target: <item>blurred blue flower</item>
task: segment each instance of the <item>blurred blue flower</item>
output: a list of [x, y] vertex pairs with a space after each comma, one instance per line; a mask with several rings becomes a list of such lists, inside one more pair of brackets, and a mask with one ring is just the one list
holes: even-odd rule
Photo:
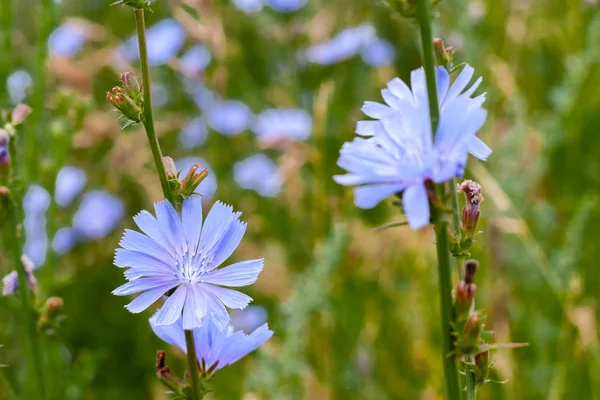
[[216, 97], [214, 93], [208, 88], [204, 85], [198, 83], [191, 79], [184, 79], [184, 88], [187, 93], [191, 96], [196, 104], [200, 110], [209, 110], [216, 101]]
[[269, 6], [276, 11], [283, 13], [287, 13], [296, 11], [302, 8], [306, 5], [308, 0], [268, 0]]
[[85, 186], [87, 179], [85, 172], [82, 169], [70, 166], [65, 166], [58, 172], [56, 180], [54, 197], [57, 204], [61, 207], [65, 207], [69, 205], [81, 191]]
[[[7, 296], [16, 293], [18, 286], [18, 272], [13, 270], [3, 278], [2, 282], [3, 284], [2, 295]], [[33, 288], [37, 286], [37, 280], [33, 272], [35, 267], [31, 261], [27, 256], [22, 256], [21, 261], [27, 275], [27, 280], [29, 288]]]
[[[269, 329], [267, 323], [261, 326], [248, 335], [241, 331], [234, 332], [232, 328], [221, 330], [210, 322], [205, 322], [201, 327], [193, 329], [194, 340], [196, 347], [196, 357], [202, 373], [207, 373], [211, 375], [215, 372], [239, 360], [255, 350], [271, 338], [274, 332]], [[154, 332], [162, 340], [187, 352], [184, 329], [181, 316], [174, 324], [167, 326], [157, 324], [158, 314], [148, 320]]]
[[76, 230], [72, 228], [60, 228], [56, 233], [53, 239], [52, 244], [53, 249], [56, 254], [61, 255], [65, 254], [71, 250], [80, 240], [80, 236]]
[[48, 41], [48, 49], [51, 56], [69, 57], [70, 58], [75, 56], [81, 49], [87, 41], [87, 36], [84, 26], [74, 21], [69, 21], [56, 28], [50, 35]]
[[170, 97], [170, 90], [168, 86], [163, 84], [158, 83], [156, 84], [152, 84], [151, 87], [152, 104], [154, 108], [158, 109], [163, 107], [169, 103]]
[[178, 138], [179, 144], [183, 147], [189, 149], [195, 148], [205, 143], [207, 139], [208, 135], [208, 131], [205, 123], [202, 117], [196, 117], [186, 124], [183, 128]]
[[264, 259], [259, 259], [235, 263], [223, 268], [217, 268], [228, 259], [239, 244], [245, 232], [246, 224], [238, 220], [241, 213], [233, 212], [233, 208], [220, 202], [215, 203], [203, 223], [201, 197], [192, 196], [183, 201], [181, 217], [167, 200], [155, 204], [156, 218], [147, 211], [142, 211], [133, 218], [144, 234], [127, 229], [120, 243], [122, 248], [116, 249], [115, 265], [127, 269], [124, 274], [129, 282], [114, 290], [113, 294], [123, 296], [142, 293], [125, 307], [133, 313], [139, 313], [147, 308], [172, 289], [176, 289], [155, 316], [155, 325], [170, 325], [176, 323], [183, 313], [182, 325], [186, 329], [196, 328], [211, 321], [221, 332], [228, 327], [230, 319], [225, 307], [236, 309], [244, 309], [252, 299], [245, 294], [221, 286], [240, 287], [254, 283], [263, 267]]
[[[167, 63], [178, 54], [185, 42], [186, 36], [185, 31], [179, 22], [173, 19], [164, 19], [148, 29], [146, 34], [147, 38], [149, 66], [159, 66]], [[119, 47], [118, 52], [121, 57], [129, 64], [133, 61], [139, 59], [138, 37], [134, 35]]]
[[362, 208], [372, 208], [386, 197], [401, 192], [404, 211], [412, 229], [417, 229], [428, 224], [431, 218], [425, 181], [440, 183], [463, 175], [468, 153], [482, 160], [486, 160], [492, 151], [475, 135], [486, 120], [486, 111], [481, 107], [485, 99], [485, 94], [471, 98], [481, 81], [481, 77], [468, 87], [475, 70], [467, 65], [451, 85], [450, 76], [444, 67], [437, 67], [436, 74], [440, 113], [440, 117], [434, 141], [431, 128], [425, 78], [423, 68], [411, 71], [411, 90], [398, 77], [389, 82], [387, 89], [382, 89], [382, 95], [387, 105], [374, 102], [365, 102], [362, 111], [376, 121], [358, 121], [356, 133], [368, 139], [358, 138], [343, 145], [338, 165], [349, 172], [345, 175], [338, 175], [333, 178], [342, 185], [362, 185], [355, 188], [355, 204]]
[[27, 93], [28, 89], [32, 86], [33, 80], [31, 76], [27, 71], [23, 70], [17, 70], [9, 76], [6, 83], [8, 91], [12, 104], [16, 104], [21, 102], [27, 97]]
[[223, 100], [217, 101], [207, 110], [207, 123], [213, 130], [226, 136], [234, 136], [246, 130], [251, 126], [254, 117], [252, 112], [247, 105], [239, 101], [231, 100]]
[[364, 62], [369, 65], [375, 67], [385, 66], [390, 64], [394, 61], [395, 55], [395, 49], [391, 43], [383, 39], [376, 39], [362, 49], [361, 56]]
[[280, 193], [282, 184], [281, 177], [277, 165], [269, 158], [263, 154], [257, 154], [236, 163], [233, 168], [234, 179], [239, 186], [245, 189], [253, 190], [262, 196], [267, 197], [273, 197]]
[[122, 219], [124, 215], [124, 208], [123, 203], [119, 199], [107, 192], [99, 190], [84, 193], [80, 206], [73, 218], [73, 229], [85, 239], [99, 239], [104, 237], [110, 233]]
[[374, 27], [369, 24], [364, 24], [359, 26], [345, 29], [333, 38], [326, 42], [311, 46], [306, 51], [304, 56], [308, 62], [310, 62], [324, 65], [328, 65], [351, 58], [363, 50], [367, 46], [371, 44], [376, 38], [376, 33]]
[[181, 57], [179, 66], [184, 75], [188, 76], [192, 76], [196, 75], [205, 69], [209, 64], [212, 58], [210, 50], [204, 45], [196, 45], [190, 49]]
[[282, 138], [287, 138], [295, 140], [303, 140], [308, 138], [312, 129], [312, 118], [306, 111], [299, 109], [281, 108], [283, 109], [269, 109], [264, 111], [257, 116], [256, 121], [252, 130], [263, 140], [276, 140]]
[[23, 199], [24, 219], [23, 224], [26, 238], [23, 251], [37, 268], [44, 263], [47, 251], [48, 241], [46, 231], [46, 219], [45, 214], [50, 204], [51, 199], [49, 193], [42, 187], [38, 185], [31, 185]]
[[261, 11], [264, 5], [264, 0], [232, 0], [232, 1], [236, 8], [237, 8], [245, 13], [249, 14], [254, 13]]
[[249, 305], [246, 309], [232, 313], [231, 318], [231, 325], [234, 330], [240, 330], [247, 333], [251, 332], [267, 322], [267, 311], [263, 307], [256, 305]]
[[196, 189], [196, 193], [201, 194], [203, 201], [209, 201], [214, 195], [217, 188], [217, 181], [214, 173], [207, 163], [202, 159], [198, 157], [188, 157], [175, 161], [177, 171], [181, 170], [181, 177], [185, 176], [192, 165], [197, 164], [202, 168], [206, 168], [208, 171], [208, 175], [200, 184]]

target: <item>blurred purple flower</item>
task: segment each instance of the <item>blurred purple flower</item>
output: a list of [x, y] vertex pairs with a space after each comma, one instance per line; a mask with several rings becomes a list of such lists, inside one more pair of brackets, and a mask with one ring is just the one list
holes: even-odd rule
[[215, 194], [217, 187], [217, 180], [212, 170], [204, 160], [198, 157], [188, 157], [175, 161], [177, 171], [182, 170], [180, 177], [181, 176], [185, 176], [192, 165], [197, 164], [202, 168], [206, 168], [208, 171], [208, 175], [200, 184], [196, 189], [196, 193], [201, 194], [203, 201], [209, 201]]
[[6, 84], [8, 91], [12, 104], [16, 104], [21, 102], [27, 97], [27, 93], [28, 89], [32, 86], [33, 80], [31, 76], [27, 71], [23, 70], [17, 70], [8, 77]]
[[75, 56], [81, 49], [87, 41], [86, 31], [84, 27], [74, 21], [68, 21], [55, 29], [50, 35], [48, 41], [48, 49], [51, 56], [57, 56], [70, 58]]
[[267, 311], [263, 307], [256, 305], [250, 305], [246, 309], [239, 311], [232, 312], [231, 325], [234, 330], [240, 330], [246, 333], [251, 332], [267, 322]]
[[328, 65], [351, 58], [363, 50], [367, 46], [373, 42], [376, 38], [376, 33], [374, 27], [369, 24], [364, 24], [359, 26], [351, 28], [347, 28], [328, 41], [309, 47], [305, 52], [304, 56], [308, 62], [320, 64], [324, 65]]
[[208, 135], [208, 131], [205, 123], [202, 117], [196, 117], [186, 124], [183, 128], [178, 138], [179, 144], [183, 147], [188, 149], [192, 149], [204, 144], [207, 139]]
[[[146, 33], [148, 49], [149, 66], [159, 66], [167, 63], [178, 54], [185, 42], [186, 36], [185, 31], [179, 22], [173, 19], [164, 19], [148, 29]], [[118, 50], [119, 55], [129, 64], [133, 61], [139, 59], [138, 37], [134, 35], [121, 45]]]
[[[274, 332], [269, 329], [267, 323], [261, 326], [248, 335], [241, 331], [234, 332], [232, 328], [221, 330], [210, 322], [205, 322], [201, 327], [193, 329], [194, 340], [196, 347], [196, 357], [202, 372], [211, 374], [227, 366], [236, 362], [259, 347], [272, 337]], [[184, 330], [181, 316], [174, 324], [167, 326], [157, 325], [158, 315], [154, 315], [149, 321], [154, 332], [162, 340], [187, 352]]]
[[56, 233], [53, 239], [52, 244], [53, 249], [56, 254], [61, 255], [65, 254], [68, 252], [79, 242], [80, 236], [76, 230], [72, 228], [60, 228]]
[[267, 197], [273, 197], [280, 193], [282, 184], [279, 170], [276, 164], [264, 154], [257, 154], [238, 162], [234, 166], [234, 179], [239, 186], [245, 189], [253, 190], [262, 196]]
[[252, 130], [263, 140], [272, 140], [282, 138], [287, 138], [295, 140], [303, 140], [308, 138], [311, 132], [312, 126], [312, 118], [307, 112], [301, 109], [282, 108], [280, 109], [269, 109], [264, 111], [257, 116], [256, 121]]
[[391, 43], [383, 39], [376, 39], [371, 43], [366, 46], [362, 49], [361, 56], [364, 62], [369, 65], [375, 67], [385, 66], [390, 64], [394, 61], [395, 55], [395, 49]]
[[[3, 285], [2, 295], [5, 296], [14, 294], [17, 291], [19, 282], [18, 281], [18, 272], [13, 270], [8, 274], [4, 277], [2, 281]], [[22, 256], [21, 261], [27, 275], [28, 287], [33, 288], [37, 286], [37, 280], [33, 272], [35, 267], [30, 259], [26, 256]]]
[[222, 100], [214, 103], [207, 112], [207, 123], [213, 130], [226, 136], [234, 136], [248, 129], [251, 125], [254, 117], [252, 112], [247, 105], [239, 101], [231, 100]]
[[57, 204], [63, 208], [69, 205], [81, 191], [85, 186], [87, 179], [85, 172], [82, 169], [70, 166], [65, 166], [58, 172], [56, 180], [54, 197]]
[[243, 310], [252, 299], [243, 293], [222, 286], [241, 287], [254, 283], [263, 267], [264, 260], [260, 259], [238, 262], [222, 268], [217, 268], [229, 258], [240, 242], [246, 230], [246, 224], [239, 220], [241, 213], [233, 211], [232, 207], [219, 202], [215, 203], [203, 223], [202, 203], [200, 196], [191, 196], [183, 201], [181, 217], [167, 200], [155, 204], [156, 217], [144, 210], [134, 217], [134, 221], [145, 234], [130, 230], [126, 230], [116, 254], [114, 262], [116, 266], [127, 269], [124, 274], [129, 282], [114, 290], [113, 295], [124, 296], [142, 293], [125, 307], [133, 313], [139, 313], [147, 308], [172, 289], [176, 289], [166, 301], [156, 315], [154, 320], [156, 325], [172, 325], [180, 319], [183, 311], [182, 325], [186, 329], [196, 328], [211, 322], [221, 331], [228, 327], [230, 318], [225, 307]]
[[104, 237], [110, 233], [122, 219], [124, 215], [124, 208], [123, 203], [119, 199], [107, 192], [99, 190], [95, 190], [84, 194], [79, 208], [75, 214], [73, 220], [73, 229], [85, 239], [99, 239]]
[[196, 45], [190, 49], [181, 57], [180, 62], [180, 68], [184, 75], [189, 76], [193, 76], [199, 73], [205, 69], [209, 64], [212, 58], [210, 50], [204, 45]]
[[247, 14], [256, 13], [261, 11], [264, 5], [264, 0], [232, 0], [235, 7]]
[[428, 224], [430, 220], [429, 202], [425, 182], [429, 180], [440, 183], [463, 175], [468, 153], [482, 160], [486, 160], [492, 151], [475, 135], [486, 120], [486, 111], [481, 107], [485, 99], [485, 94], [471, 98], [481, 81], [481, 77], [468, 87], [475, 70], [467, 65], [451, 85], [449, 75], [445, 68], [439, 66], [436, 71], [437, 89], [439, 99], [440, 117], [434, 141], [431, 128], [425, 78], [423, 68], [411, 71], [411, 89], [397, 77], [389, 82], [387, 89], [382, 89], [382, 95], [387, 105], [367, 101], [361, 110], [375, 121], [358, 121], [356, 133], [369, 139], [357, 138], [343, 145], [338, 165], [347, 170], [348, 174], [334, 176], [336, 182], [347, 186], [362, 185], [355, 188], [355, 204], [362, 208], [372, 208], [386, 197], [401, 192], [404, 211], [412, 229], [418, 229]]
[[268, 0], [269, 6], [276, 11], [283, 13], [287, 13], [296, 11], [302, 8], [306, 5], [308, 0]]

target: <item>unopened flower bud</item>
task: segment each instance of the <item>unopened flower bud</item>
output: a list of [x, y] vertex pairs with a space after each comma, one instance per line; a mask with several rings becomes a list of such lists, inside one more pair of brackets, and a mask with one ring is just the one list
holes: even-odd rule
[[473, 283], [467, 283], [463, 281], [458, 283], [456, 290], [456, 308], [457, 316], [460, 320], [462, 316], [466, 316], [469, 312], [473, 303], [474, 296], [476, 291], [476, 285]]
[[467, 284], [473, 283], [473, 279], [479, 265], [478, 261], [474, 260], [467, 260], [464, 264], [464, 279], [465, 283], [469, 283]]
[[452, 64], [453, 53], [450, 48], [445, 47], [443, 42], [440, 38], [436, 38], [433, 40], [433, 44], [435, 51], [437, 60], [439, 65], [443, 65], [448, 66]]
[[482, 323], [481, 319], [478, 314], [472, 314], [469, 318], [464, 328], [463, 333], [466, 341], [471, 342], [475, 342], [479, 337], [482, 330]]
[[168, 178], [171, 179], [176, 179], [177, 177], [177, 173], [176, 166], [173, 159], [172, 158], [168, 156], [164, 156], [162, 159], [166, 172]]
[[32, 110], [28, 105], [24, 104], [18, 104], [13, 110], [11, 114], [11, 125], [16, 126], [24, 122], [24, 121], [31, 112]]
[[197, 164], [193, 164], [190, 168], [185, 176], [181, 180], [181, 186], [179, 194], [185, 197], [189, 196], [193, 194], [200, 183], [206, 178], [208, 174], [208, 170], [205, 168], [198, 172], [196, 171], [201, 167]]
[[490, 367], [489, 351], [486, 351], [478, 353], [474, 356], [474, 362], [477, 370], [478, 380], [483, 381], [486, 379], [489, 373]]
[[131, 121], [131, 123], [141, 122], [142, 112], [142, 104], [140, 100], [136, 101], [127, 94], [123, 88], [116, 86], [112, 90], [112, 92], [107, 92], [106, 99], [112, 105], [126, 118]]
[[479, 219], [480, 213], [479, 207], [481, 202], [484, 200], [481, 187], [478, 183], [470, 180], [466, 180], [458, 186], [458, 191], [461, 191], [465, 193], [466, 203], [461, 216], [461, 227], [464, 234], [470, 239], [476, 232], [477, 224]]
[[135, 76], [132, 72], [126, 72], [121, 74], [121, 80], [123, 84], [123, 88], [125, 93], [131, 98], [135, 100], [139, 98], [141, 94], [141, 86]]

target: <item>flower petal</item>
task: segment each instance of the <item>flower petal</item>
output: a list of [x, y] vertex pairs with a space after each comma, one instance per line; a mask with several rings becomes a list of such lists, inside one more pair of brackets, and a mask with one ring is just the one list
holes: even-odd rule
[[218, 330], [222, 332], [228, 328], [230, 320], [230, 318], [225, 307], [217, 297], [209, 290], [205, 290], [205, 286], [206, 287], [210, 285], [202, 285], [201, 290], [207, 305], [207, 315]]
[[257, 280], [258, 274], [262, 271], [264, 264], [264, 259], [252, 260], [239, 262], [220, 269], [211, 271], [204, 280], [205, 283], [234, 287], [240, 287], [252, 284]]
[[358, 187], [354, 189], [355, 203], [358, 207], [365, 209], [369, 209], [374, 207], [385, 198], [401, 191], [406, 187], [406, 184], [376, 184], [374, 185], [367, 185]]
[[478, 159], [486, 161], [489, 156], [492, 152], [492, 151], [480, 138], [474, 137], [470, 139], [468, 146], [468, 152]]
[[176, 322], [181, 315], [182, 311], [187, 295], [187, 291], [189, 290], [189, 286], [185, 284], [179, 287], [168, 299], [164, 304], [160, 310], [156, 315], [156, 325], [170, 325]]
[[118, 296], [124, 296], [146, 291], [156, 288], [170, 285], [175, 286], [179, 283], [179, 280], [172, 278], [164, 278], [161, 277], [157, 278], [142, 278], [138, 279], [128, 282], [112, 291], [112, 294]]
[[410, 228], [414, 230], [421, 228], [429, 224], [430, 220], [430, 216], [429, 203], [426, 189], [424, 184], [416, 184], [410, 186], [404, 190], [402, 198], [403, 200], [403, 208], [409, 224]]
[[126, 229], [122, 239], [121, 238], [120, 246], [126, 249], [144, 253], [157, 259], [163, 261], [167, 264], [173, 264], [175, 260], [168, 251], [157, 242], [149, 237], [133, 230]]
[[227, 307], [234, 309], [244, 309], [252, 300], [252, 298], [238, 291], [217, 286], [207, 284], [203, 286], [203, 290], [207, 291], [211, 293], [218, 298], [220, 302], [224, 304]]
[[191, 285], [188, 289], [186, 295], [185, 304], [183, 310], [183, 329], [188, 330], [202, 326], [202, 320], [206, 313], [206, 305], [204, 300], [204, 296], [200, 293], [196, 287], [198, 285]]
[[238, 246], [246, 231], [246, 224], [236, 219], [231, 221], [229, 229], [218, 244], [215, 253], [213, 261], [213, 268], [215, 268], [222, 264], [227, 259], [228, 259]]
[[153, 268], [159, 271], [165, 271], [173, 273], [177, 272], [174, 259], [171, 264], [142, 252], [119, 248], [116, 250], [115, 255], [114, 264], [119, 267], [124, 268], [128, 267], [137, 268]]
[[189, 251], [193, 254], [196, 252], [198, 245], [202, 229], [203, 216], [202, 209], [202, 197], [195, 195], [193, 195], [184, 200], [182, 207], [182, 219], [183, 227], [186, 239], [187, 239]]
[[152, 239], [158, 243], [170, 253], [174, 257], [178, 256], [174, 247], [162, 231], [159, 223], [154, 216], [147, 211], [143, 210], [135, 216], [133, 218], [138, 227], [148, 236]]
[[175, 323], [170, 325], [156, 325], [156, 314], [154, 314], [149, 320], [151, 327], [154, 332], [160, 339], [173, 346], [177, 347], [187, 354], [187, 348], [185, 338], [184, 330], [182, 326], [181, 320], [179, 320]]
[[138, 313], [146, 309], [155, 302], [163, 295], [177, 285], [175, 284], [169, 284], [152, 289], [145, 292], [136, 297], [132, 302], [124, 307], [133, 313]]
[[174, 208], [168, 200], [164, 200], [154, 204], [155, 211], [159, 226], [164, 235], [175, 250], [177, 255], [182, 256], [185, 251], [184, 247], [185, 239], [182, 222]]

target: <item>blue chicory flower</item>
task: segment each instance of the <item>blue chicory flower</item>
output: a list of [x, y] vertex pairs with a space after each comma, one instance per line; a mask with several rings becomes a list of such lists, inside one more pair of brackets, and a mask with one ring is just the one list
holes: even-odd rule
[[[149, 28], [146, 33], [148, 50], [148, 61], [150, 66], [157, 66], [165, 64], [175, 57], [184, 45], [186, 37], [185, 30], [181, 24], [173, 19], [164, 19]], [[139, 59], [138, 37], [134, 35], [121, 45], [118, 50], [119, 56], [129, 63], [135, 60]]]
[[210, 51], [207, 46], [203, 45], [196, 45], [188, 50], [181, 58], [179, 66], [184, 75], [188, 76], [192, 76], [196, 75], [201, 72], [207, 67], [211, 60], [212, 56]]
[[284, 108], [278, 109], [269, 109], [262, 112], [257, 116], [253, 129], [257, 136], [262, 140], [276, 140], [282, 138], [287, 138], [295, 140], [303, 140], [308, 138], [312, 129], [312, 118], [307, 112], [301, 109]]
[[17, 104], [23, 101], [27, 97], [27, 93], [28, 89], [32, 86], [33, 80], [31, 76], [27, 71], [23, 70], [17, 70], [8, 77], [6, 84], [8, 91], [12, 104]]
[[485, 94], [471, 98], [481, 81], [481, 77], [468, 87], [475, 70], [467, 65], [452, 84], [446, 68], [438, 67], [436, 71], [440, 116], [434, 141], [432, 134], [424, 70], [420, 68], [411, 72], [412, 92], [398, 77], [389, 82], [387, 88], [382, 90], [382, 95], [387, 105], [374, 102], [366, 102], [361, 110], [375, 121], [358, 121], [356, 133], [366, 138], [356, 138], [342, 147], [338, 165], [349, 172], [345, 175], [338, 175], [333, 178], [342, 185], [362, 185], [355, 188], [355, 204], [362, 208], [371, 208], [390, 195], [402, 192], [403, 207], [411, 229], [418, 229], [428, 224], [431, 219], [425, 182], [429, 180], [440, 183], [463, 175], [468, 153], [482, 160], [486, 160], [492, 151], [475, 135], [486, 119], [486, 112], [481, 106], [485, 100]]
[[120, 222], [124, 215], [124, 205], [118, 198], [107, 192], [99, 190], [95, 190], [84, 194], [79, 208], [75, 214], [73, 220], [73, 229], [85, 239], [99, 239], [108, 235], [116, 226]]
[[388, 65], [392, 63], [395, 57], [395, 49], [391, 43], [383, 39], [376, 39], [371, 43], [363, 48], [361, 52], [361, 57], [365, 63], [371, 66], [375, 67], [379, 67]]
[[57, 204], [61, 207], [65, 207], [69, 205], [81, 191], [85, 186], [87, 179], [85, 172], [82, 169], [71, 166], [65, 166], [58, 172], [56, 180], [54, 197]]
[[56, 232], [54, 237], [52, 241], [52, 247], [55, 253], [59, 255], [63, 255], [70, 251], [76, 244], [80, 241], [81, 237], [75, 229], [66, 227], [60, 229]]
[[268, 0], [269, 6], [276, 11], [282, 13], [290, 13], [298, 10], [302, 8], [306, 5], [308, 0]]
[[345, 29], [330, 40], [323, 43], [317, 44], [310, 47], [305, 51], [304, 56], [308, 62], [324, 65], [329, 65], [351, 58], [368, 46], [376, 39], [376, 33], [374, 27], [369, 24], [364, 24], [359, 26]]
[[[231, 327], [221, 330], [211, 322], [207, 321], [197, 328], [193, 329], [194, 340], [196, 347], [196, 357], [202, 372], [211, 375], [215, 372], [239, 360], [255, 350], [271, 338], [274, 332], [269, 329], [267, 324], [262, 325], [248, 335], [241, 331], [234, 331]], [[157, 321], [159, 316], [158, 314], [149, 319], [151, 326], [156, 335], [164, 341], [179, 348], [185, 353], [187, 352], [184, 330], [184, 325], [180, 316], [174, 324], [168, 326], [160, 325]]]
[[217, 268], [229, 258], [240, 242], [245, 232], [246, 224], [239, 220], [241, 213], [233, 211], [232, 207], [219, 202], [214, 204], [205, 221], [203, 221], [201, 197], [191, 196], [183, 201], [181, 217], [167, 200], [155, 204], [156, 217], [144, 210], [134, 217], [134, 221], [145, 234], [130, 230], [126, 230], [114, 260], [116, 267], [128, 268], [124, 273], [129, 282], [114, 290], [113, 294], [123, 296], [142, 293], [125, 307], [133, 313], [139, 313], [147, 308], [168, 292], [175, 289], [155, 316], [155, 325], [170, 325], [176, 323], [183, 313], [182, 324], [184, 329], [191, 329], [212, 322], [221, 332], [228, 327], [230, 319], [225, 307], [236, 309], [244, 309], [252, 299], [242, 293], [222, 286], [241, 287], [254, 283], [263, 267], [264, 260], [260, 259], [238, 262], [222, 268]]
[[195, 193], [202, 195], [203, 202], [211, 200], [215, 193], [217, 188], [217, 181], [215, 175], [209, 165], [202, 159], [198, 157], [188, 157], [175, 161], [177, 171], [181, 170], [180, 177], [184, 177], [192, 166], [197, 163], [201, 169], [207, 168], [208, 172], [208, 175], [200, 184], [196, 189]]
[[23, 199], [24, 219], [23, 224], [26, 238], [23, 251], [37, 268], [45, 262], [48, 242], [46, 231], [46, 219], [45, 214], [50, 204], [51, 199], [49, 193], [41, 186], [35, 184], [30, 186], [26, 194]]
[[234, 6], [244, 13], [249, 14], [260, 12], [263, 8], [264, 4], [264, 0], [232, 0]]
[[249, 305], [246, 309], [232, 313], [231, 318], [231, 325], [234, 330], [240, 330], [244, 332], [248, 333], [253, 331], [262, 325], [266, 323], [267, 319], [267, 311], [263, 307], [256, 305]]
[[205, 123], [203, 117], [196, 117], [186, 124], [183, 128], [178, 138], [179, 144], [183, 147], [189, 149], [195, 148], [205, 143], [207, 139], [208, 135], [208, 131]]
[[75, 56], [85, 44], [88, 38], [85, 27], [81, 24], [74, 21], [67, 21], [52, 32], [48, 39], [48, 48], [50, 55], [70, 58]]
[[282, 185], [282, 181], [279, 169], [275, 163], [270, 158], [263, 154], [257, 154], [236, 163], [233, 169], [234, 179], [239, 186], [245, 189], [253, 190], [262, 196], [267, 197], [274, 197], [280, 193]]
[[252, 112], [248, 106], [240, 101], [232, 100], [221, 100], [214, 103], [207, 111], [207, 123], [213, 130], [226, 136], [234, 136], [248, 129], [251, 125], [254, 117]]
[[[5, 296], [15, 294], [18, 288], [18, 272], [13, 270], [3, 278], [2, 282], [3, 286], [2, 295]], [[35, 288], [37, 285], [37, 280], [33, 272], [35, 268], [35, 266], [30, 259], [26, 256], [22, 256], [21, 261], [24, 267], [25, 271], [27, 275], [27, 281], [29, 288]]]

